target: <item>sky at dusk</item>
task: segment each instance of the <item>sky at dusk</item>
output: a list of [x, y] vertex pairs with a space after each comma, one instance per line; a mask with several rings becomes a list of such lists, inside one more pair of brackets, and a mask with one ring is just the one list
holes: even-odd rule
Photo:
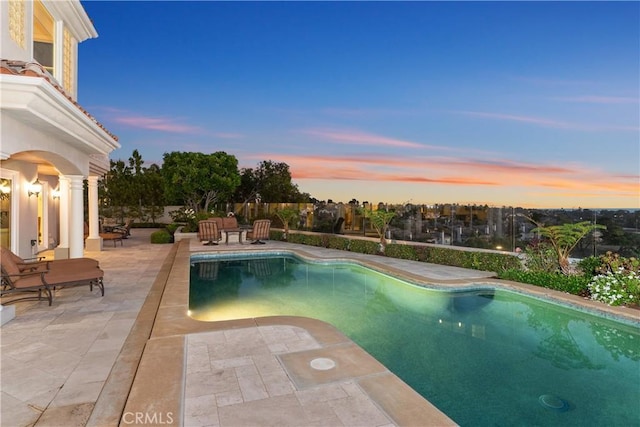
[[120, 139], [121, 147], [110, 158], [127, 160], [136, 148], [147, 164], [161, 162], [164, 153], [173, 151], [224, 152], [236, 156], [240, 167], [255, 167], [263, 160], [287, 163], [299, 190], [321, 200], [427, 204], [446, 203], [505, 205], [540, 208], [640, 208], [640, 2], [246, 2], [82, 1], [100, 36], [79, 46], [79, 102]]

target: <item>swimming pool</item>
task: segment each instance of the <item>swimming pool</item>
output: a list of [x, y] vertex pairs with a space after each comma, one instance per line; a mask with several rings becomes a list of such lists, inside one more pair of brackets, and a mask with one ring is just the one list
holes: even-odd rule
[[638, 425], [640, 418], [640, 332], [637, 324], [619, 322], [508, 291], [496, 290], [480, 285], [474, 291], [444, 292], [413, 285], [355, 264], [335, 262], [310, 263], [289, 255], [263, 257], [254, 255], [246, 257], [236, 255], [231, 258], [192, 257], [190, 296], [190, 313], [196, 319], [210, 321], [277, 315], [291, 315], [317, 318], [334, 325], [459, 424], [469, 425]]

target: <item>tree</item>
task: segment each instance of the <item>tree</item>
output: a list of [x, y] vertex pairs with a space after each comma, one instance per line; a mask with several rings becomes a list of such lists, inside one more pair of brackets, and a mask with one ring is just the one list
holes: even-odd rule
[[153, 224], [156, 222], [156, 218], [164, 213], [165, 199], [163, 183], [163, 178], [160, 167], [153, 163], [150, 167], [144, 170], [144, 191], [142, 199], [143, 210], [142, 215], [143, 219], [149, 218]]
[[263, 201], [271, 203], [288, 203], [305, 202], [309, 200], [309, 195], [300, 193], [297, 185], [293, 184], [289, 167], [286, 163], [267, 160], [260, 162], [255, 169], [249, 168], [243, 169], [241, 173], [241, 183], [233, 198], [237, 201], [245, 203], [258, 197]]
[[237, 167], [237, 160], [235, 156], [222, 152], [207, 154], [191, 152], [172, 152], [164, 154], [163, 159], [162, 174], [164, 178], [165, 194], [170, 202], [182, 204], [196, 212], [203, 211], [208, 212], [212, 204], [228, 201], [240, 183], [240, 177]]
[[153, 164], [148, 168], [144, 168], [144, 161], [138, 151], [134, 150], [131, 156], [128, 160], [128, 164], [121, 160], [110, 162], [111, 169], [99, 183], [98, 190], [103, 215], [117, 217], [121, 223], [125, 223], [125, 217], [138, 218], [145, 222], [149, 216], [155, 223], [155, 218], [162, 213], [164, 205], [164, 192], [159, 167]]
[[380, 209], [374, 211], [370, 211], [365, 209], [364, 212], [364, 216], [369, 219], [378, 234], [380, 238], [381, 252], [385, 252], [386, 244], [386, 239], [385, 237], [386, 231], [390, 222], [395, 216], [396, 212], [382, 210]]
[[543, 236], [549, 240], [556, 254], [559, 266], [561, 270], [564, 274], [571, 274], [571, 269], [569, 261], [569, 256], [571, 252], [582, 238], [596, 229], [602, 229], [606, 228], [605, 226], [591, 223], [590, 221], [583, 221], [583, 222], [549, 226], [543, 226], [536, 224], [538, 227], [532, 230], [533, 233], [538, 232]]
[[116, 217], [120, 219], [120, 222], [124, 222], [124, 218], [126, 214], [126, 208], [131, 205], [134, 198], [131, 183], [133, 174], [130, 167], [126, 165], [124, 161], [120, 160], [110, 160], [110, 170], [101, 181], [99, 188], [99, 195], [102, 200], [101, 206], [103, 215], [111, 217]]
[[287, 207], [282, 209], [278, 209], [273, 213], [282, 221], [284, 229], [284, 235], [285, 239], [287, 238], [291, 222], [295, 219], [299, 218], [300, 214], [298, 210], [290, 207]]

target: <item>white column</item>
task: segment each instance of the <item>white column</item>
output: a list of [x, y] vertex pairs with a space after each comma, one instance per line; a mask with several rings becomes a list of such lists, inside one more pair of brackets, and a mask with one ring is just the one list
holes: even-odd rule
[[59, 244], [54, 251], [54, 259], [64, 259], [69, 258], [69, 205], [70, 201], [69, 194], [69, 179], [61, 174], [59, 177], [59, 188], [60, 192], [59, 205]]
[[83, 176], [79, 175], [69, 175], [70, 194], [69, 217], [69, 258], [79, 258], [84, 256], [84, 223], [83, 200]]
[[102, 239], [99, 235], [98, 201], [98, 176], [88, 176], [88, 206], [89, 228], [89, 235], [86, 240], [86, 251], [102, 251]]

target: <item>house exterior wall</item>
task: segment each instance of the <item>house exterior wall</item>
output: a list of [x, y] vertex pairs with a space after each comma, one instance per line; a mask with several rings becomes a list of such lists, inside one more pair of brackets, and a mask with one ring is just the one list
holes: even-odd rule
[[[82, 211], [78, 216], [78, 207], [84, 206], [82, 179], [99, 177], [109, 169], [109, 154], [119, 146], [117, 138], [105, 129], [99, 122], [77, 103], [78, 61], [78, 43], [98, 35], [79, 1], [33, 0], [2, 0], [0, 4], [0, 130], [0, 178], [11, 180], [11, 227], [9, 248], [22, 257], [29, 257], [38, 251], [55, 248], [56, 253], [73, 257], [82, 256], [84, 249]], [[45, 8], [53, 21], [54, 64], [52, 74], [46, 71], [35, 61], [33, 51], [34, 31], [33, 16], [37, 6], [41, 10]], [[86, 244], [89, 249], [102, 248], [96, 225], [90, 224], [91, 232]], [[39, 195], [28, 196], [30, 185], [36, 180], [43, 186]], [[97, 200], [94, 206], [89, 206], [89, 212], [97, 211]], [[66, 188], [58, 197], [57, 189]]]

